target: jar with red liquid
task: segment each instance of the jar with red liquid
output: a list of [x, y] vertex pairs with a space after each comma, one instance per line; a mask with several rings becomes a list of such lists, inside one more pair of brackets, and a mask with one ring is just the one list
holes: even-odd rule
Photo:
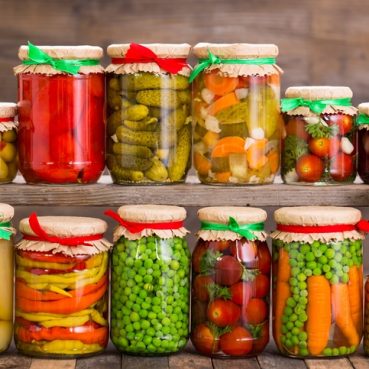
[[27, 183], [58, 184], [84, 184], [97, 182], [104, 168], [105, 152], [105, 125], [104, 110], [105, 92], [104, 71], [99, 61], [103, 55], [102, 49], [98, 47], [86, 46], [44, 46], [39, 47], [29, 44], [29, 46], [21, 46], [19, 50], [19, 57], [23, 63], [14, 69], [18, 79], [19, 117], [19, 152], [20, 170]]
[[359, 115], [356, 122], [357, 124], [358, 151], [358, 173], [360, 177], [364, 183], [369, 184], [369, 103], [363, 103], [358, 106]]
[[201, 228], [198, 234], [199, 240], [192, 256], [192, 297], [191, 340], [196, 350], [203, 355], [214, 357], [244, 357], [257, 355], [262, 352], [269, 340], [269, 304], [270, 282], [271, 256], [266, 241], [267, 236], [264, 230], [264, 225], [267, 215], [262, 209], [241, 207], [212, 207], [199, 210], [198, 215], [201, 222]]
[[356, 153], [355, 118], [358, 110], [351, 103], [352, 93], [351, 89], [347, 87], [317, 86], [289, 87], [285, 94], [286, 98], [282, 99], [282, 110], [284, 114], [285, 128], [282, 143], [281, 170], [283, 182], [287, 184], [312, 185], [320, 185], [352, 183], [356, 176]]

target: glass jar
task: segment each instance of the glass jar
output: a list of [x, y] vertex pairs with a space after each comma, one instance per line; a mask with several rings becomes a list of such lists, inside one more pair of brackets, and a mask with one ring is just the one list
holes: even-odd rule
[[282, 99], [282, 111], [284, 112], [285, 132], [282, 144], [282, 178], [285, 184], [316, 185], [352, 183], [356, 176], [356, 157], [355, 120], [357, 109], [351, 106], [352, 91], [347, 87], [337, 87], [319, 86], [307, 87], [289, 87], [286, 92], [286, 99]]
[[16, 246], [15, 325], [15, 347], [24, 355], [55, 358], [79, 357], [102, 352], [107, 345], [109, 336], [108, 317], [108, 268], [109, 260], [108, 251], [111, 245], [101, 237], [108, 227], [104, 221], [92, 218], [72, 217], [38, 217], [34, 214], [20, 222], [20, 230], [23, 234], [23, 238]]
[[62, 67], [55, 67], [45, 64], [37, 64], [33, 62], [34, 45], [30, 52], [28, 46], [21, 46], [19, 54], [23, 64], [15, 68], [18, 79], [19, 119], [19, 148], [20, 170], [27, 183], [42, 184], [78, 184], [95, 183], [101, 175], [105, 165], [105, 126], [104, 107], [105, 91], [104, 72], [98, 61], [103, 55], [102, 48], [87, 46], [63, 47], [40, 47], [46, 56], [60, 65], [63, 61], [67, 62], [72, 60], [83, 65], [75, 72], [66, 72]]
[[17, 135], [18, 130], [18, 126], [15, 121], [15, 117], [17, 114], [17, 105], [14, 103], [4, 103], [0, 102], [0, 183], [11, 183], [16, 176], [18, 169]]
[[6, 351], [10, 344], [12, 339], [13, 327], [13, 284], [14, 270], [13, 234], [15, 234], [15, 230], [12, 226], [10, 222], [14, 215], [14, 208], [6, 204], [0, 204], [0, 278], [2, 285], [0, 292], [0, 353]]
[[114, 234], [115, 244], [112, 255], [111, 329], [111, 340], [118, 350], [125, 353], [146, 356], [164, 355], [178, 352], [186, 346], [189, 334], [190, 265], [190, 254], [185, 236], [188, 231], [183, 226], [183, 221], [187, 215], [185, 209], [179, 207], [154, 205], [139, 205], [137, 206], [122, 206], [115, 215], [112, 211], [105, 213], [115, 218], [120, 224]]
[[363, 302], [362, 289], [363, 270], [362, 247], [363, 236], [359, 231], [361, 213], [358, 209], [335, 207], [298, 207], [278, 209], [274, 214], [278, 229], [271, 236], [273, 240], [273, 335], [279, 351], [284, 355], [301, 358], [306, 357], [327, 357], [347, 355], [356, 351], [362, 338], [362, 308]]
[[369, 355], [369, 276], [365, 276], [365, 292], [364, 321], [364, 336], [363, 343], [364, 351], [366, 355]]
[[273, 45], [231, 44], [208, 44], [200, 43], [194, 47], [194, 53], [200, 60], [191, 77], [195, 78], [193, 86], [193, 118], [195, 123], [194, 140], [194, 165], [201, 182], [207, 184], [261, 184], [272, 183], [279, 169], [281, 128], [283, 124], [279, 109], [280, 89], [280, 68], [276, 66], [275, 58], [278, 54], [278, 47]]
[[147, 45], [127, 44], [108, 46], [108, 54], [112, 59], [112, 63], [107, 69], [108, 108], [107, 113], [107, 165], [114, 183], [121, 184], [166, 184], [184, 182], [187, 173], [191, 165], [190, 157], [192, 142], [191, 113], [191, 95], [190, 84], [188, 80], [190, 69], [186, 62], [190, 48], [189, 44], [151, 44]]
[[198, 215], [201, 222], [201, 229], [198, 234], [199, 239], [192, 256], [192, 297], [191, 340], [196, 350], [203, 355], [214, 357], [241, 357], [254, 356], [260, 354], [269, 342], [269, 307], [271, 256], [266, 241], [266, 235], [263, 230], [267, 214], [262, 209], [235, 207], [213, 207], [200, 209]]
[[357, 122], [358, 152], [358, 173], [360, 177], [364, 183], [369, 184], [369, 103], [363, 103], [358, 106], [359, 114], [356, 124]]

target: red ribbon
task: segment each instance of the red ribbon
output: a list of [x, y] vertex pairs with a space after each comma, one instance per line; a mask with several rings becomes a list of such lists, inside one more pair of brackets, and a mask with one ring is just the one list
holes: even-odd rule
[[14, 119], [14, 117], [0, 117], [0, 122], [12, 122]]
[[125, 57], [121, 58], [112, 58], [112, 64], [120, 64], [143, 63], [155, 63], [162, 69], [172, 74], [176, 74], [184, 68], [189, 66], [185, 58], [161, 58], [156, 55], [153, 51], [146, 47], [142, 45], [134, 43], [131, 43], [129, 48], [126, 53]]
[[183, 227], [183, 221], [162, 222], [160, 223], [146, 223], [132, 222], [124, 220], [118, 214], [111, 210], [108, 210], [104, 212], [105, 215], [110, 217], [118, 222], [122, 226], [128, 230], [131, 234], [139, 233], [146, 229], [165, 230], [179, 229], [179, 228]]
[[356, 225], [348, 224], [343, 224], [320, 226], [309, 226], [291, 225], [277, 224], [277, 230], [284, 232], [293, 233], [300, 233], [304, 234], [315, 233], [331, 233], [351, 231], [355, 230], [363, 232], [369, 232], [369, 221], [365, 220], [360, 220]]
[[74, 237], [64, 237], [52, 236], [48, 235], [45, 231], [41, 226], [38, 220], [36, 213], [32, 213], [29, 218], [29, 223], [32, 230], [37, 236], [23, 234], [23, 238], [26, 240], [36, 241], [40, 241], [54, 243], [58, 243], [65, 246], [70, 246], [70, 247], [83, 245], [84, 246], [93, 246], [87, 242], [92, 241], [98, 240], [103, 238], [102, 234], [91, 235]]

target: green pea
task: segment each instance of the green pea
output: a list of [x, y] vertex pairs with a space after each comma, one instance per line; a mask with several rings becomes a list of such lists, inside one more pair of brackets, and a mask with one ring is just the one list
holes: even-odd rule
[[338, 356], [340, 353], [338, 348], [333, 348], [332, 351], [332, 355], [334, 356]]
[[342, 283], [348, 283], [349, 281], [349, 275], [346, 273], [342, 275], [341, 279]]
[[310, 252], [306, 253], [305, 257], [306, 261], [314, 261], [315, 259], [314, 253], [313, 252]]
[[329, 259], [333, 259], [335, 255], [335, 254], [334, 250], [330, 249], [327, 249], [326, 254], [325, 252], [325, 256]]
[[320, 268], [316, 268], [313, 270], [313, 274], [314, 276], [318, 276], [322, 274], [322, 270]]
[[325, 348], [323, 351], [323, 355], [328, 356], [332, 356], [332, 349], [330, 348]]

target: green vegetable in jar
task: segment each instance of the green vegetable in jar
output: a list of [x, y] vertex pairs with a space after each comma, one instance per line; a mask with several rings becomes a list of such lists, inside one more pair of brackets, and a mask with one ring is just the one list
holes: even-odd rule
[[116, 161], [119, 166], [128, 169], [132, 169], [138, 171], [145, 171], [149, 169], [153, 164], [151, 160], [146, 158], [139, 157], [131, 155], [124, 154], [122, 155], [116, 155]]
[[121, 143], [114, 143], [113, 146], [113, 153], [115, 154], [119, 154], [132, 156], [136, 156], [136, 157], [149, 159], [149, 158], [153, 157], [153, 153], [152, 152], [148, 147], [144, 146], [136, 145], [132, 145]]
[[165, 89], [184, 90], [189, 88], [189, 82], [187, 77], [180, 75], [157, 74], [149, 73], [138, 73], [133, 76], [132, 86], [135, 91], [150, 89]]
[[165, 126], [176, 127], [177, 130], [179, 130], [183, 127], [186, 122], [186, 120], [189, 115], [188, 109], [186, 105], [184, 105], [174, 110], [168, 115], [162, 119], [162, 124]]
[[123, 126], [118, 126], [116, 133], [117, 137], [120, 142], [126, 143], [134, 145], [140, 145], [148, 147], [153, 148], [157, 147], [159, 140], [159, 134], [156, 132], [143, 131], [137, 132], [129, 129]]
[[246, 123], [238, 123], [232, 124], [226, 123], [228, 124], [220, 124], [219, 126], [220, 130], [221, 130], [219, 134], [221, 138], [233, 136], [244, 137], [248, 137], [248, 132]]
[[162, 162], [158, 157], [151, 158], [152, 162], [152, 166], [144, 173], [146, 177], [150, 180], [154, 181], [163, 182], [167, 180], [168, 176], [168, 172], [165, 166]]
[[181, 91], [177, 93], [176, 91], [170, 90], [161, 90], [155, 89], [157, 90], [144, 90], [137, 92], [136, 99], [138, 103], [148, 106], [159, 107], [165, 109], [173, 109], [179, 107], [181, 103], [183, 103], [179, 97]]
[[140, 121], [138, 121], [124, 120], [123, 123], [126, 127], [134, 131], [156, 131], [158, 127], [157, 122], [158, 122], [157, 118], [149, 117], [148, 117]]
[[149, 110], [147, 106], [139, 104], [135, 104], [137, 105], [132, 105], [127, 108], [124, 114], [127, 120], [136, 121], [140, 121], [147, 117], [149, 113]]
[[233, 124], [245, 122], [247, 121], [249, 113], [248, 104], [247, 102], [241, 102], [239, 103], [231, 106], [227, 108], [223, 109], [216, 114], [216, 117], [220, 123], [224, 125], [229, 124]]
[[133, 170], [120, 167], [116, 162], [116, 158], [112, 155], [108, 155], [107, 158], [107, 166], [111, 173], [113, 180], [118, 183], [122, 181], [126, 181], [139, 182], [143, 180], [144, 176], [143, 172], [141, 171]]
[[288, 135], [285, 139], [284, 144], [284, 148], [282, 154], [282, 159], [283, 165], [282, 164], [283, 175], [295, 168], [297, 161], [300, 157], [308, 152], [308, 144], [305, 140], [294, 135]]

